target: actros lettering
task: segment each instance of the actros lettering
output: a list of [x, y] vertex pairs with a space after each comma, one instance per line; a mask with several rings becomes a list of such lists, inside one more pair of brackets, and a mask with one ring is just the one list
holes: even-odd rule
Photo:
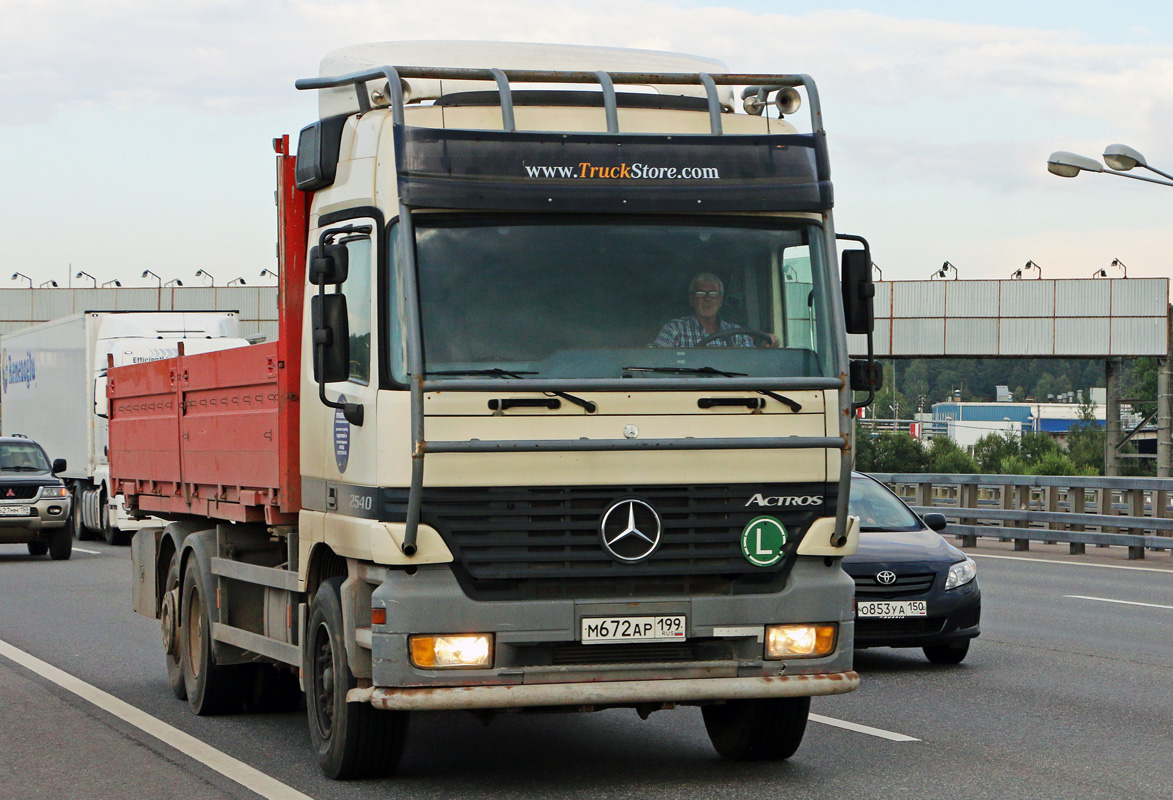
[[763, 507], [804, 507], [821, 505], [825, 499], [821, 496], [764, 496], [760, 493], [754, 495], [745, 503], [746, 507], [753, 505]]

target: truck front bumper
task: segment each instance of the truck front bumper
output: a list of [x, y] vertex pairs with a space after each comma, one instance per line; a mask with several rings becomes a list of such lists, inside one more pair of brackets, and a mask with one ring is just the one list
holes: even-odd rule
[[743, 678], [673, 679], [555, 684], [406, 688], [356, 688], [348, 692], [347, 701], [369, 703], [378, 709], [405, 711], [491, 709], [539, 707], [625, 706], [642, 703], [679, 703], [686, 704], [745, 699], [816, 696], [848, 693], [858, 688], [860, 678], [857, 672], [849, 671], [824, 674]]

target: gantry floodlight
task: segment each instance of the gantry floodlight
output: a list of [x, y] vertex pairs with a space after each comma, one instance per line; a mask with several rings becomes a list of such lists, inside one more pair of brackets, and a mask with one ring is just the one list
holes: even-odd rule
[[145, 279], [149, 276], [155, 277], [158, 282], [159, 287], [161, 288], [163, 283], [161, 277], [152, 271], [148, 269], [149, 270], [144, 270], [141, 277]]
[[263, 268], [260, 273], [260, 277], [272, 276], [275, 279], [279, 279], [279, 273], [276, 271], [267, 268]]
[[871, 265], [872, 270], [876, 273], [876, 280], [882, 281], [882, 269], [873, 261]]
[[173, 279], [168, 281], [163, 284], [164, 287], [171, 287], [175, 286], [182, 287], [183, 285], [182, 281], [178, 279]]
[[40, 284], [40, 288], [58, 288], [58, 283], [54, 280], [48, 280]]
[[241, 277], [232, 280], [226, 285], [230, 287], [235, 286], [245, 286], [245, 280]]
[[97, 287], [97, 283], [96, 278], [89, 274], [83, 271], [76, 272], [75, 278], [79, 279], [83, 277], [89, 278], [92, 281], [95, 288]]
[[107, 288], [111, 286], [117, 287], [121, 287], [121, 282], [117, 279], [113, 279], [102, 284], [102, 288]]
[[33, 282], [30, 277], [19, 272], [16, 272], [11, 275], [11, 280], [16, 280], [23, 279], [29, 281], [29, 288], [33, 288]]
[[[1173, 176], [1148, 165], [1143, 156], [1137, 151], [1126, 145], [1114, 144], [1105, 149], [1104, 158], [1110, 169], [1105, 169], [1103, 165], [1094, 159], [1066, 151], [1055, 151], [1047, 160], [1048, 171], [1060, 177], [1073, 178], [1083, 171], [1102, 173], [1169, 186], [1173, 186]], [[1133, 175], [1126, 172], [1137, 166], [1142, 167], [1171, 180], [1162, 180], [1140, 175]]]
[[195, 273], [195, 277], [206, 277], [210, 280], [210, 285], [214, 287], [215, 285], [214, 281], [214, 277], [204, 269], [198, 269]]
[[1011, 274], [1010, 278], [1013, 280], [1019, 280], [1023, 279], [1023, 272], [1033, 269], [1037, 271], [1037, 279], [1041, 279], [1041, 267], [1035, 262], [1028, 260], [1024, 266]]
[[948, 261], [945, 261], [940, 268], [931, 275], [929, 280], [943, 279], [947, 278], [949, 271], [952, 270], [954, 280], [959, 278], [957, 268]]
[[[1117, 268], [1121, 270], [1122, 274], [1121, 278], [1127, 278], [1127, 273], [1125, 264], [1116, 257], [1110, 264], [1110, 268]], [[1091, 275], [1094, 278], [1108, 278], [1109, 276], [1106, 268], [1101, 268]]]

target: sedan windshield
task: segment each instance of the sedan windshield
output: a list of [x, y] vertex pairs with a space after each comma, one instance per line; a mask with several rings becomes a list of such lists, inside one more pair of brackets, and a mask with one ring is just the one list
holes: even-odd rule
[[878, 532], [915, 531], [923, 528], [919, 520], [909, 508], [887, 488], [870, 478], [860, 475], [856, 475], [852, 478], [849, 501], [849, 514], [860, 517], [861, 532]]
[[609, 217], [585, 217], [453, 215], [427, 217], [416, 217], [418, 279], [426, 371], [432, 377], [482, 375], [491, 370], [538, 378], [670, 377], [686, 372], [699, 375], [826, 376], [835, 374], [829, 312], [830, 298], [821, 227], [776, 219], [653, 220]]

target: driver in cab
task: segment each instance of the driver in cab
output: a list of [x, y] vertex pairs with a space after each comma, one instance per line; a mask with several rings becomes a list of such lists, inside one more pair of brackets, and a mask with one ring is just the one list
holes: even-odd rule
[[[714, 274], [706, 272], [695, 276], [689, 284], [688, 301], [695, 314], [667, 321], [663, 326], [653, 342], [653, 346], [679, 348], [704, 346], [711, 347], [754, 347], [754, 336], [747, 332], [737, 333], [746, 329], [720, 319], [719, 315], [724, 299], [724, 289], [722, 281]], [[754, 334], [763, 337], [761, 347], [776, 348], [780, 345], [776, 335], [768, 333]], [[704, 343], [705, 337], [715, 336], [710, 340]]]

